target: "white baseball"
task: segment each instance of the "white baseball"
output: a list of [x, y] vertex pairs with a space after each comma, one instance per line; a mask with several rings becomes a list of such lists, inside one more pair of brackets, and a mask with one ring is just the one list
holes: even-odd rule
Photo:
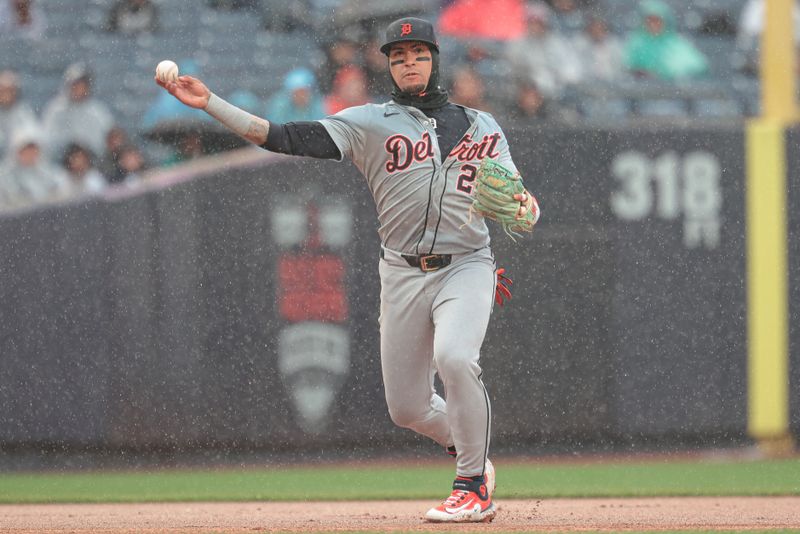
[[164, 60], [159, 62], [156, 68], [156, 77], [163, 83], [176, 81], [179, 74], [179, 70], [177, 65], [174, 61], [168, 60]]

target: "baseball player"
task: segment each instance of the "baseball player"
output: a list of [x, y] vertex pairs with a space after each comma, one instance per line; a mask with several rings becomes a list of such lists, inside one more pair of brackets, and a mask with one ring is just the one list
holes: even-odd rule
[[[381, 242], [379, 269], [381, 283], [380, 328], [382, 373], [389, 412], [394, 423], [434, 439], [456, 458], [456, 475], [451, 496], [424, 516], [432, 522], [488, 522], [497, 513], [492, 498], [495, 482], [494, 468], [487, 457], [490, 438], [490, 402], [482, 380], [479, 354], [495, 299], [500, 294], [488, 230], [482, 217], [469, 216], [477, 168], [483, 158], [491, 158], [516, 172], [505, 136], [491, 114], [449, 103], [447, 93], [439, 87], [439, 48], [431, 23], [417, 18], [404, 18], [389, 24], [381, 51], [387, 56], [394, 89], [390, 102], [348, 108], [318, 121], [277, 124], [250, 114], [221, 99], [196, 78], [181, 75], [176, 81], [155, 81], [186, 105], [204, 110], [234, 132], [257, 145], [273, 152], [339, 160], [348, 156], [365, 177], [377, 207]], [[528, 191], [514, 196], [519, 203], [519, 217], [539, 208]], [[434, 372], [438, 374], [446, 391], [446, 401], [434, 391]]]

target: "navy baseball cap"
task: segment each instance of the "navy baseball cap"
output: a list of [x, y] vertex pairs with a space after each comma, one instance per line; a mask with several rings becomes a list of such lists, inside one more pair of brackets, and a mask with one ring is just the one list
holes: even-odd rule
[[433, 25], [429, 22], [422, 19], [411, 17], [407, 17], [396, 20], [387, 27], [384, 43], [379, 50], [388, 56], [391, 45], [401, 42], [414, 41], [422, 42], [427, 44], [438, 53], [439, 49], [438, 42], [435, 35]]

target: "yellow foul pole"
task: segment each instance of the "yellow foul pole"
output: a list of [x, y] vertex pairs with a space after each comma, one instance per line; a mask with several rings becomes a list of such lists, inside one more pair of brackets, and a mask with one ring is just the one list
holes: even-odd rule
[[765, 0], [766, 11], [760, 51], [760, 69], [762, 104], [762, 119], [780, 122], [785, 125], [798, 119], [796, 92], [797, 58], [794, 44], [793, 11], [793, 0]]
[[788, 282], [787, 181], [786, 177], [785, 126], [797, 121], [798, 113], [796, 98], [796, 55], [793, 38], [793, 0], [765, 0], [766, 10], [764, 29], [762, 33], [760, 65], [762, 116], [747, 124], [747, 257], [748, 313], [748, 431], [767, 455], [777, 455], [793, 451], [793, 439], [789, 431]]

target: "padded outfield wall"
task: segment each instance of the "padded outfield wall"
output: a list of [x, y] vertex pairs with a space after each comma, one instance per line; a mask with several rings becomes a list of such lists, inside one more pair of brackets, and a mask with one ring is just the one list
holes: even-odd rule
[[[106, 198], [0, 217], [0, 365], [0, 443], [13, 446], [56, 441], [67, 446], [192, 446], [275, 447], [344, 445], [381, 447], [419, 441], [410, 432], [394, 428], [385, 409], [378, 358], [378, 249], [375, 213], [367, 185], [351, 164], [276, 156], [252, 149], [200, 164], [161, 172], [147, 191], [112, 192]], [[544, 215], [535, 234], [516, 244], [493, 227], [495, 256], [515, 279], [512, 304], [495, 311], [483, 350], [484, 379], [493, 398], [494, 443], [522, 449], [544, 443], [676, 441], [740, 441], [746, 434], [746, 323], [743, 129], [738, 125], [725, 127], [596, 130], [507, 128], [515, 160], [539, 199]], [[792, 429], [800, 430], [798, 310], [798, 142], [790, 142], [790, 210]]]

